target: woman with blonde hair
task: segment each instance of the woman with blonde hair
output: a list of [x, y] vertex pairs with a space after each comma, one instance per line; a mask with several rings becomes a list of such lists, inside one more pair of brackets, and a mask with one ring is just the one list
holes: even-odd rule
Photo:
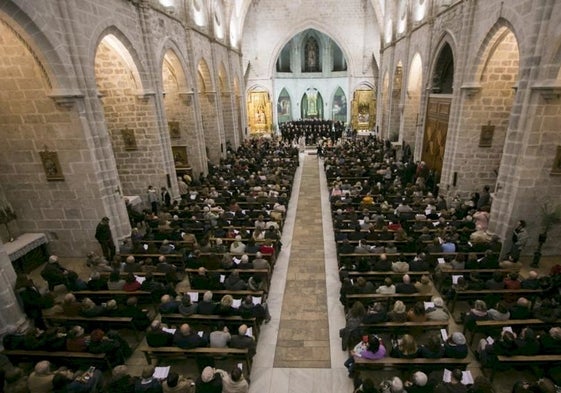
[[398, 358], [408, 358], [410, 359], [418, 357], [419, 348], [413, 336], [408, 334], [404, 334], [398, 341], [394, 341], [390, 356]]
[[388, 313], [388, 320], [391, 322], [406, 322], [407, 320], [406, 307], [402, 300], [397, 300], [394, 304], [393, 310]]
[[239, 315], [239, 313], [238, 309], [233, 307], [233, 304], [234, 300], [232, 296], [227, 294], [228, 295], [224, 295], [221, 299], [220, 302], [216, 308], [215, 313], [219, 315], [226, 316]]

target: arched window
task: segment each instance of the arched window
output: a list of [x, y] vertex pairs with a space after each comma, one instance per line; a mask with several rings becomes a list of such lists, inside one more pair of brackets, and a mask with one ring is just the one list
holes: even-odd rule
[[311, 36], [306, 39], [304, 47], [304, 54], [303, 58], [304, 62], [303, 71], [306, 72], [321, 72], [320, 63], [320, 59], [319, 46], [317, 40]]
[[453, 54], [451, 48], [448, 44], [445, 44], [440, 51], [433, 74], [432, 83], [432, 92], [436, 94], [452, 94], [453, 90], [454, 70], [454, 65]]

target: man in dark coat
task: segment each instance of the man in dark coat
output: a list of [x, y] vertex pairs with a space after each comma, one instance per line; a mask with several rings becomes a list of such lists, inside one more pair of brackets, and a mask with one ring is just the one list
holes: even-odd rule
[[115, 256], [116, 250], [111, 231], [109, 224], [109, 217], [103, 217], [101, 221], [96, 228], [95, 237], [99, 243], [102, 249], [103, 254], [107, 261], [111, 262]]

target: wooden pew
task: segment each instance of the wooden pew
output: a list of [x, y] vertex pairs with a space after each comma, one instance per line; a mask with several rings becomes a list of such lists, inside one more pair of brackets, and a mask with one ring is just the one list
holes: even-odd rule
[[[218, 321], [222, 321], [227, 326], [235, 325], [238, 326], [245, 324], [253, 329], [253, 334], [257, 342], [260, 330], [260, 327], [257, 323], [255, 317], [245, 318], [241, 316], [228, 316], [214, 315], [194, 314], [187, 316], [175, 313], [173, 314], [161, 314], [161, 321], [169, 326], [173, 325], [178, 326], [184, 323], [188, 323], [193, 326], [200, 325], [215, 325]], [[237, 331], [231, 331], [232, 334], [236, 334]]]
[[467, 359], [445, 358], [434, 359], [418, 358], [410, 359], [385, 357], [381, 359], [372, 360], [361, 358], [356, 359], [355, 363], [355, 367], [359, 368], [374, 368], [378, 369], [383, 368], [389, 368], [404, 369], [408, 371], [419, 370], [430, 370], [446, 368], [456, 368], [465, 369], [471, 361]]
[[75, 291], [71, 292], [76, 296], [77, 299], [82, 299], [88, 297], [92, 299], [96, 304], [100, 304], [101, 302], [105, 302], [109, 300], [114, 299], [118, 302], [133, 296], [138, 298], [140, 303], [149, 304], [153, 303], [151, 296], [151, 292], [139, 290], [137, 291], [109, 290], [101, 290], [97, 291], [85, 290], [80, 291]]
[[525, 368], [536, 369], [536, 367], [542, 368], [554, 365], [558, 365], [561, 361], [561, 355], [543, 355], [525, 356], [519, 355], [515, 356], [511, 356], [497, 355], [498, 361], [499, 362], [495, 362], [495, 367], [491, 367], [491, 375], [490, 377], [491, 383], [494, 379], [495, 373], [497, 372], [499, 367], [507, 365], [511, 367], [518, 366], [522, 366]]
[[456, 302], [459, 300], [477, 300], [489, 295], [496, 295], [513, 294], [519, 297], [521, 296], [528, 297], [532, 305], [535, 297], [543, 293], [543, 290], [539, 289], [535, 290], [531, 289], [517, 289], [519, 290], [503, 289], [494, 290], [488, 289], [484, 289], [482, 290], [471, 290], [455, 291], [455, 295], [451, 300], [451, 307], [449, 307], [451, 313], [453, 313], [455, 308]]
[[22, 361], [29, 361], [36, 362], [44, 360], [48, 360], [56, 364], [62, 364], [75, 366], [77, 362], [86, 366], [94, 365], [104, 369], [111, 369], [112, 365], [107, 357], [105, 353], [99, 354], [94, 354], [87, 352], [54, 351], [34, 350], [19, 350], [4, 350], [1, 353], [9, 358], [14, 365], [15, 365]]
[[248, 349], [224, 348], [218, 348], [202, 347], [190, 349], [183, 349], [175, 346], [167, 347], [150, 347], [144, 342], [139, 345], [138, 349], [143, 353], [148, 364], [152, 364], [152, 360], [155, 360], [157, 365], [160, 360], [174, 359], [195, 358], [201, 356], [206, 356], [216, 358], [228, 357], [234, 359], [243, 363], [243, 368], [247, 373], [248, 377], [251, 370], [252, 360]]
[[365, 328], [368, 332], [372, 333], [385, 332], [390, 332], [392, 337], [404, 334], [416, 329], [431, 330], [440, 329], [444, 329], [448, 330], [448, 321], [427, 321], [423, 322], [384, 322], [372, 324], [361, 324], [360, 326]]
[[[496, 330], [499, 332], [505, 327], [509, 326], [516, 330], [517, 329], [522, 329], [525, 327], [540, 328], [544, 328], [552, 326], [559, 326], [561, 323], [561, 319], [553, 322], [546, 322], [540, 319], [534, 318], [529, 319], [517, 319], [501, 321], [493, 320], [485, 320], [475, 321], [476, 330], [471, 332], [470, 345], [473, 343], [474, 337], [477, 333], [483, 333], [487, 334], [491, 330]], [[464, 325], [464, 334], [467, 334], [467, 330]]]
[[96, 328], [100, 328], [105, 331], [112, 329], [117, 330], [123, 328], [132, 329], [136, 340], [139, 341], [138, 329], [134, 325], [132, 317], [92, 317], [90, 318], [78, 316], [54, 315], [47, 315], [43, 314], [43, 318], [48, 326], [60, 326], [60, 325], [69, 327], [79, 325], [90, 331]]
[[373, 293], [375, 294], [347, 294], [346, 299], [346, 307], [350, 308], [355, 301], [360, 301], [364, 303], [381, 302], [386, 302], [387, 309], [390, 309], [391, 303], [397, 300], [401, 300], [405, 303], [413, 303], [419, 301], [430, 301], [432, 294], [422, 294], [418, 293], [408, 294], [379, 294]]

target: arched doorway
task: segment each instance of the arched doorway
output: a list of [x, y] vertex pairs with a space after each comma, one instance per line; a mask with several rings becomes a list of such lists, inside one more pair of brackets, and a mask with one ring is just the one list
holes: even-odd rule
[[454, 76], [454, 62], [452, 50], [448, 43], [444, 43], [439, 52], [432, 74], [432, 94], [430, 94], [427, 108], [422, 154], [421, 158], [432, 172], [434, 185], [438, 184], [442, 168], [445, 150], [450, 110], [452, 101], [452, 91]]

